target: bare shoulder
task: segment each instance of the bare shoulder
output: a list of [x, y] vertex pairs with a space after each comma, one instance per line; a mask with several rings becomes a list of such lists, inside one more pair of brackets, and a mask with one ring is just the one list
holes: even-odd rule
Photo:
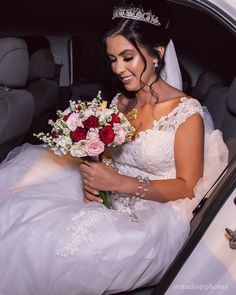
[[186, 93], [181, 90], [174, 87], [168, 84], [164, 83], [163, 92], [163, 96], [167, 98], [167, 100], [172, 100], [170, 99], [185, 97], [189, 97]]
[[181, 98], [185, 97], [186, 98], [191, 98], [191, 97], [187, 95], [187, 94], [180, 90], [169, 85], [165, 84], [166, 87], [164, 87], [162, 92], [159, 98], [159, 101], [162, 102], [167, 102], [173, 105], [174, 106], [175, 102], [177, 105], [179, 101], [180, 103]]

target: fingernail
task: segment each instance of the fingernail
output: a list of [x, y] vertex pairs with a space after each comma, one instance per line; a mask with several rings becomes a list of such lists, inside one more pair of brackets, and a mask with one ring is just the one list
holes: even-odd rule
[[101, 203], [103, 203], [103, 200], [100, 198], [98, 201]]
[[96, 195], [99, 195], [99, 192], [98, 191], [94, 191], [95, 196]]

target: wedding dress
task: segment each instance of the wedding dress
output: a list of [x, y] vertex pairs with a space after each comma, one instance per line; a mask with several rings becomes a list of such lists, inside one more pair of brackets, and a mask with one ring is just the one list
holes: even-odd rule
[[[132, 222], [120, 199], [116, 195], [113, 204], [116, 209], [108, 209], [100, 203], [84, 203], [80, 173], [77, 159], [57, 156], [41, 146], [24, 145], [12, 151], [0, 167], [0, 295], [65, 295], [88, 295], [111, 294], [119, 291], [133, 289], [148, 283], [155, 277], [160, 279], [188, 236], [192, 210], [227, 163], [227, 150], [219, 130], [213, 130], [208, 123], [206, 130], [205, 163], [204, 176], [195, 187], [196, 196], [193, 200], [185, 199], [165, 203], [143, 200], [138, 200], [134, 206], [139, 222]], [[176, 177], [174, 158], [174, 137], [179, 126], [191, 116], [197, 113], [203, 116], [202, 108], [197, 100], [183, 97], [177, 107], [166, 116], [153, 123], [153, 128], [141, 133], [138, 138], [131, 142], [111, 150], [117, 168], [120, 173], [132, 176], [147, 176], [151, 179], [171, 179]], [[117, 96], [112, 102], [116, 105]]]

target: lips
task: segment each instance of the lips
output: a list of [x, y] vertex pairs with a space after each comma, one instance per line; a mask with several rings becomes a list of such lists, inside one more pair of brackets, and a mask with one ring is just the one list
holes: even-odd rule
[[120, 76], [120, 78], [124, 84], [128, 83], [133, 77], [133, 75], [129, 75], [131, 76]]

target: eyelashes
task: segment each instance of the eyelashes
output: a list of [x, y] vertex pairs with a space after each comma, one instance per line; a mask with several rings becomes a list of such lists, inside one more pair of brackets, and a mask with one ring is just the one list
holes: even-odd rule
[[[125, 62], [129, 62], [134, 59], [133, 58], [133, 57], [124, 57], [123, 60]], [[111, 64], [117, 61], [115, 60], [117, 59], [112, 59], [108, 58], [108, 59]]]
[[123, 59], [125, 62], [129, 62], [129, 61], [133, 60], [133, 57], [127, 57]]

